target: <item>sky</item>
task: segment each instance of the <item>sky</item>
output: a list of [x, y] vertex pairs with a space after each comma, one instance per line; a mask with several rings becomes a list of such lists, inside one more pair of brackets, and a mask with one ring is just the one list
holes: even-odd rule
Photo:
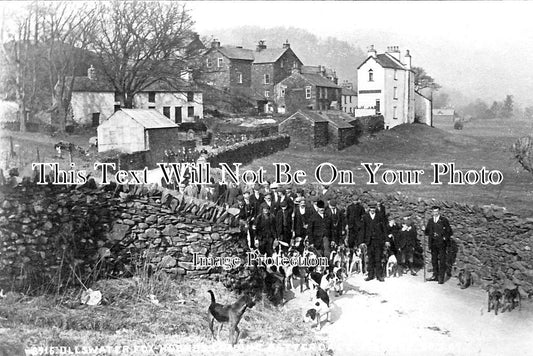
[[[533, 32], [533, 1], [309, 1], [187, 1], [186, 5], [196, 23], [195, 28], [201, 35], [217, 37], [213, 30], [249, 25], [254, 25], [267, 28], [281, 26], [302, 28], [320, 37], [332, 36], [359, 45], [364, 51], [370, 43], [375, 45], [379, 53], [391, 45], [399, 46], [401, 50], [410, 49], [414, 66], [421, 66], [445, 88], [455, 89], [472, 98], [481, 98], [490, 104], [492, 100], [503, 100], [507, 94], [513, 95], [517, 101], [525, 105], [533, 105]], [[0, 1], [0, 7], [15, 8], [22, 2]], [[291, 43], [298, 41], [287, 34]]]
[[413, 57], [413, 65], [424, 67], [438, 82], [475, 98], [479, 97], [487, 101], [502, 100], [508, 94], [514, 95], [515, 99], [523, 104], [533, 105], [533, 28], [533, 2], [519, 1], [450, 1], [393, 1], [363, 1], [359, 2], [343, 1], [195, 1], [186, 3], [196, 23], [196, 30], [204, 35], [216, 35], [210, 30], [248, 25], [266, 27], [291, 26], [305, 29], [320, 37], [331, 36], [359, 43], [375, 44], [379, 52], [384, 51], [387, 45], [397, 45], [402, 49], [409, 49]]

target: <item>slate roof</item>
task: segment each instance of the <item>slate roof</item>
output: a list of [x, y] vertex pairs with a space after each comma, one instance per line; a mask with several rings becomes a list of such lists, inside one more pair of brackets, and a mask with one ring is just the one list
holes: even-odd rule
[[175, 128], [180, 127], [165, 116], [154, 109], [122, 109], [117, 112], [121, 112], [127, 115], [147, 129], [170, 128]]
[[356, 96], [358, 95], [356, 91], [352, 90], [353, 89], [345, 88], [343, 86], [342, 91], [342, 95], [351, 96]]
[[407, 69], [400, 62], [391, 56], [388, 55], [384, 53], [385, 54], [379, 54], [376, 56], [376, 60], [382, 67], [387, 68], [398, 69], [403, 70]]
[[324, 87], [337, 88], [341, 88], [341, 87], [337, 85], [332, 81], [318, 74], [300, 74], [312, 84], [316, 86]]
[[[402, 63], [392, 56], [386, 53], [382, 53], [384, 54], [377, 54], [375, 59], [377, 63], [381, 65], [384, 68], [389, 68], [401, 70], [408, 70]], [[366, 63], [369, 59], [374, 57], [369, 56], [359, 65], [357, 69], [358, 69]]]
[[254, 64], [267, 63], [273, 63], [277, 61], [288, 49], [289, 48], [268, 48], [264, 49], [259, 52], [254, 52], [254, 58], [255, 56]]
[[240, 48], [223, 46], [216, 49], [218, 50], [225, 56], [231, 59], [236, 59], [254, 61], [254, 51], [249, 49]]
[[341, 111], [340, 111], [334, 110], [336, 111], [325, 111], [319, 112], [319, 115], [323, 117], [330, 122], [335, 126], [338, 128], [351, 128], [355, 127], [348, 123], [348, 121], [353, 119], [353, 117]]
[[[86, 77], [74, 77], [72, 92], [115, 92], [114, 85], [102, 76], [98, 76], [92, 80], [85, 76]], [[192, 91], [200, 92], [200, 89], [181, 79], [175, 79], [171, 81], [164, 81], [162, 80], [152, 83], [141, 92], [147, 92], [151, 91], [158, 92], [169, 92]], [[66, 77], [66, 83], [70, 82], [71, 77]]]

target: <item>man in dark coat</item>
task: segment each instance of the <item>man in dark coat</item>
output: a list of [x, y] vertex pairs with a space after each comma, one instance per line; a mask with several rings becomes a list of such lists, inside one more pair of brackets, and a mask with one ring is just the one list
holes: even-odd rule
[[398, 262], [404, 271], [404, 273], [407, 267], [413, 276], [417, 275], [413, 269], [414, 251], [416, 244], [417, 234], [416, 227], [409, 218], [405, 216], [403, 221], [402, 226], [396, 241], [396, 247], [399, 255], [398, 258]]
[[428, 237], [428, 244], [432, 256], [433, 276], [428, 281], [438, 281], [439, 285], [444, 283], [445, 276], [447, 269], [447, 249], [450, 244], [450, 240], [453, 233], [448, 220], [444, 217], [440, 215], [440, 207], [436, 206], [432, 206], [432, 218], [429, 219], [425, 229], [425, 233]]
[[281, 244], [281, 249], [286, 252], [289, 248], [292, 236], [292, 211], [289, 210], [287, 201], [283, 199], [280, 203], [280, 208], [276, 214], [276, 229], [278, 240], [286, 244]]
[[312, 211], [312, 207], [307, 206], [305, 198], [301, 197], [297, 197], [295, 201], [295, 209], [293, 213], [294, 219], [293, 223], [294, 235], [295, 239], [294, 244], [299, 252], [303, 254], [304, 245], [302, 242], [307, 235], [308, 226], [310, 218], [313, 213]]
[[336, 199], [331, 199], [329, 202], [329, 206], [325, 212], [329, 219], [330, 225], [330, 242], [334, 242], [338, 246], [344, 243], [345, 221], [344, 214], [344, 210], [338, 208]]
[[363, 224], [362, 231], [365, 242], [368, 248], [368, 276], [364, 281], [369, 281], [375, 278], [382, 282], [384, 281], [382, 259], [385, 243], [385, 233], [383, 221], [377, 214], [376, 209], [377, 204], [372, 202], [369, 206], [369, 212], [363, 216]]
[[255, 219], [255, 234], [258, 241], [258, 249], [261, 254], [267, 253], [267, 256], [272, 256], [273, 250], [273, 243], [276, 237], [275, 223], [275, 219], [270, 213], [269, 207], [265, 203], [261, 207], [261, 213]]
[[362, 218], [365, 213], [364, 208], [358, 198], [356, 201], [348, 206], [346, 212], [346, 221], [348, 228], [348, 247], [351, 249], [360, 245], [364, 241], [358, 238], [359, 232], [362, 227]]
[[330, 256], [330, 237], [329, 235], [330, 231], [329, 227], [330, 223], [327, 216], [325, 214], [325, 203], [321, 200], [317, 200], [317, 212], [311, 215], [309, 222], [308, 229], [309, 244], [314, 246], [321, 256]]

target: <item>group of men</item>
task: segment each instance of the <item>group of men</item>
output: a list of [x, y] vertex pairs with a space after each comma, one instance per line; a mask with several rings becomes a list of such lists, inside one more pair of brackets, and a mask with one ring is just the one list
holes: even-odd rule
[[[305, 247], [314, 249], [321, 256], [329, 257], [332, 250], [339, 246], [344, 245], [352, 251], [365, 244], [368, 258], [367, 270], [368, 274], [366, 280], [376, 279], [384, 282], [385, 270], [384, 255], [396, 254], [400, 267], [415, 274], [413, 263], [415, 248], [417, 244], [417, 233], [415, 224], [406, 215], [401, 217], [401, 221], [397, 222], [395, 218], [387, 215], [385, 207], [379, 202], [372, 202], [365, 208], [359, 199], [355, 199], [345, 209], [339, 206], [328, 186], [324, 186], [318, 191], [312, 191], [307, 194], [300, 188], [293, 191], [290, 187], [281, 187], [275, 183], [271, 184], [257, 185], [241, 191], [239, 187], [230, 187], [228, 191], [234, 189], [230, 201], [234, 198], [236, 203], [227, 205], [239, 208], [239, 217], [242, 223], [242, 234], [247, 237], [251, 248], [257, 248], [259, 252], [271, 256], [276, 248], [287, 252], [291, 246], [302, 253]], [[432, 256], [433, 277], [428, 280], [443, 283], [449, 273], [447, 253], [451, 237], [453, 233], [448, 220], [440, 215], [440, 208], [436, 205], [432, 209], [433, 216], [427, 223], [424, 233], [428, 236], [430, 252]]]

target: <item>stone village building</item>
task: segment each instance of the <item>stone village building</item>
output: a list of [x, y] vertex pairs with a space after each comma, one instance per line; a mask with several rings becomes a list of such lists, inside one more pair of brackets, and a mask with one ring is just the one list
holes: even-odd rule
[[414, 84], [414, 73], [411, 66], [411, 56], [408, 49], [402, 59], [400, 51], [397, 46], [388, 47], [386, 52], [379, 55], [372, 45], [368, 52], [368, 57], [358, 68], [358, 108], [374, 108], [376, 114], [383, 114], [385, 121], [385, 129], [389, 129], [400, 124], [415, 122], [415, 111], [419, 115], [417, 121], [431, 125], [431, 100], [423, 95], [415, 91]]
[[341, 110], [341, 87], [320, 74], [302, 74], [298, 68], [294, 68], [293, 73], [275, 86], [275, 101], [278, 112], [283, 113], [291, 114], [299, 110], [318, 110], [322, 111], [331, 110]]
[[311, 148], [321, 147], [330, 144], [339, 150], [341, 150], [356, 143], [357, 141], [357, 130], [355, 126], [351, 125], [348, 121], [353, 119], [353, 117], [339, 110], [318, 111], [304, 110], [299, 110], [279, 124], [279, 132], [290, 135], [291, 141], [302, 144], [307, 145]]
[[[181, 79], [175, 79], [171, 81], [160, 81], [152, 84], [134, 96], [133, 101], [133, 108], [144, 109], [155, 109], [175, 123], [190, 122], [203, 118], [203, 93], [186, 81]], [[106, 120], [115, 112], [123, 106], [112, 84], [104, 78], [96, 74], [96, 70], [91, 66], [86, 77], [75, 77], [73, 82], [71, 102], [72, 118], [77, 124], [95, 127]]]
[[345, 80], [341, 85], [342, 89], [341, 94], [341, 105], [344, 112], [349, 114], [355, 116], [356, 109], [358, 106], [357, 96], [357, 92], [353, 88], [353, 84]]
[[221, 46], [220, 41], [214, 40], [204, 55], [205, 60], [204, 64], [205, 78], [206, 82], [215, 87], [238, 94], [252, 94], [256, 101], [260, 112], [271, 112], [275, 111], [273, 96], [274, 92], [274, 86], [286, 77], [290, 76], [293, 68], [300, 68], [303, 64], [293, 51], [287, 41], [279, 48], [268, 48], [264, 41], [259, 41], [255, 50], [247, 49], [240, 46]]

